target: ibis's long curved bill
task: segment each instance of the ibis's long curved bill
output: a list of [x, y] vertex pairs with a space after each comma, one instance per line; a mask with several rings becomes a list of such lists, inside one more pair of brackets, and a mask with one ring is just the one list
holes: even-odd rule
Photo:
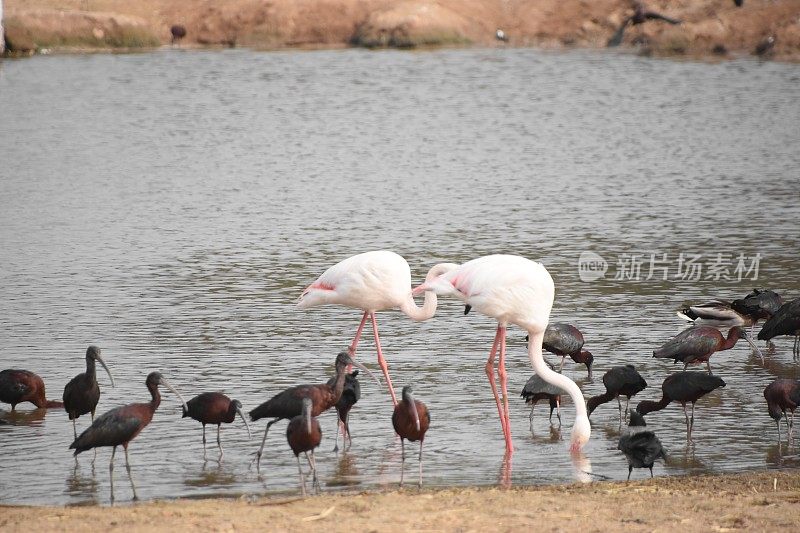
[[165, 386], [174, 393], [176, 394], [181, 401], [183, 405], [184, 410], [188, 412], [188, 405], [180, 393], [172, 386], [167, 382], [167, 380], [162, 377], [160, 380], [160, 384], [164, 385]]
[[759, 356], [761, 358], [762, 364], [765, 364], [765, 359], [763, 354], [761, 351], [747, 333], [744, 334], [744, 339], [748, 342], [753, 349]]
[[382, 387], [380, 380], [367, 368], [361, 363], [354, 361], [351, 357], [350, 363], [358, 368], [363, 371], [373, 379], [379, 387]]
[[248, 434], [248, 438], [251, 438], [251, 431], [248, 423], [241, 408], [237, 406], [236, 409], [246, 426]]
[[103, 359], [98, 355], [96, 355], [96, 359], [98, 360], [109, 376], [112, 386], [112, 388], [115, 388], [115, 384], [114, 379], [109, 369]]
[[421, 430], [419, 414], [417, 409], [416, 402], [412, 394], [409, 392], [407, 395], [407, 400], [410, 402], [412, 415], [414, 420], [417, 433]]

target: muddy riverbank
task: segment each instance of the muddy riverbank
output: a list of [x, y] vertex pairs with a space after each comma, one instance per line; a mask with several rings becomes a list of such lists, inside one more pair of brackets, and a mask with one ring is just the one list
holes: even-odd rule
[[[296, 47], [331, 48], [350, 46], [383, 47], [454, 46], [511, 46], [553, 48], [603, 48], [633, 11], [630, 0], [329, 0], [237, 0], [221, 3], [210, 0], [144, 0], [133, 2], [118, 0], [6, 0], [5, 24], [9, 51], [21, 55], [38, 52], [147, 49], [172, 43], [171, 26], [180, 25], [187, 31], [177, 44], [184, 47], [243, 46], [264, 49], [276, 49]], [[627, 27], [621, 46], [643, 54], [722, 58], [756, 54], [779, 60], [800, 60], [800, 0], [746, 0], [740, 8], [731, 0], [649, 1], [648, 8], [681, 21], [677, 26], [657, 20]], [[496, 29], [502, 29], [507, 40], [497, 40]]]

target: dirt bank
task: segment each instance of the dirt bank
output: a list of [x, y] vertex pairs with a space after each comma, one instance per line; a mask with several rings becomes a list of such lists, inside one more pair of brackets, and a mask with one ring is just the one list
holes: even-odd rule
[[26, 531], [173, 531], [196, 530], [229, 531], [308, 531], [310, 527], [331, 531], [404, 531], [413, 530], [466, 531], [574, 530], [589, 531], [611, 531], [622, 526], [628, 531], [726, 531], [736, 529], [780, 531], [795, 531], [800, 520], [800, 472], [764, 472], [734, 475], [660, 478], [637, 482], [502, 489], [493, 488], [477, 489], [415, 490], [329, 495], [308, 498], [236, 500], [222, 499], [158, 502], [112, 508], [90, 507], [0, 507], [0, 529], [7, 532]]
[[[171, 39], [170, 26], [180, 24], [188, 31], [179, 46], [249, 46], [259, 48], [305, 47], [453, 45], [563, 47], [603, 47], [625, 19], [633, 13], [631, 0], [226, 0], [180, 0], [5, 0], [7, 41], [13, 51], [27, 53], [48, 49], [67, 50], [138, 48], [169, 44]], [[800, 60], [800, 0], [745, 0], [743, 7], [736, 7], [732, 0], [651, 0], [647, 4], [650, 8], [683, 21], [675, 26], [656, 20], [627, 28], [622, 47], [634, 46], [644, 54], [730, 57], [755, 53], [759, 44], [774, 40], [765, 55], [778, 60]], [[500, 27], [508, 37], [508, 43], [495, 39], [495, 31]]]

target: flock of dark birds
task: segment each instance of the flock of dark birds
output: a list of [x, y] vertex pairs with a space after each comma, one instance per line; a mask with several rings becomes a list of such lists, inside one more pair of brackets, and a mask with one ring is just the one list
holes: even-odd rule
[[[655, 460], [667, 455], [654, 432], [644, 430], [644, 415], [664, 409], [671, 403], [680, 403], [685, 414], [687, 443], [691, 443], [695, 404], [703, 396], [725, 385], [725, 380], [711, 373], [710, 358], [714, 353], [732, 348], [739, 339], [745, 339], [763, 360], [763, 356], [744, 328], [749, 325], [752, 330], [759, 321], [765, 321], [757, 339], [769, 342], [777, 336], [794, 336], [793, 357], [800, 360], [800, 298], [785, 303], [775, 291], [755, 289], [745, 297], [731, 302], [718, 300], [681, 309], [678, 315], [694, 324], [654, 351], [653, 357], [684, 363], [684, 370], [670, 375], [662, 383], [662, 397], [659, 401], [645, 400], [640, 402], [631, 414], [628, 432], [621, 436], [618, 447], [628, 459], [630, 471], [634, 468], [649, 468], [651, 472]], [[607, 392], [587, 399], [587, 411], [590, 416], [600, 405], [617, 399], [620, 427], [626, 419], [630, 398], [647, 388], [647, 383], [632, 364], [610, 368], [601, 379]], [[800, 381], [792, 379], [776, 379], [764, 389], [769, 416], [775, 420], [780, 443], [780, 421], [785, 419], [788, 430], [788, 439], [792, 439], [794, 410], [800, 405]], [[578, 363], [586, 365], [590, 377], [594, 358], [591, 353], [583, 349], [584, 337], [574, 325], [554, 322], [547, 327], [543, 344], [544, 349], [563, 358], [568, 356]], [[550, 420], [555, 409], [560, 424], [560, 404], [563, 391], [534, 374], [527, 382], [520, 394], [531, 407], [530, 419], [532, 424], [534, 407], [540, 401], [548, 401], [550, 406]], [[707, 364], [707, 372], [687, 371], [688, 365]], [[729, 328], [726, 338], [719, 328]], [[626, 397], [624, 410], [620, 397]], [[687, 404], [691, 404], [691, 412], [687, 411]]]
[[[800, 298], [785, 303], [774, 291], [756, 289], [745, 297], [731, 302], [715, 301], [682, 309], [678, 315], [695, 323], [653, 352], [654, 356], [684, 363], [684, 370], [670, 375], [662, 383], [662, 397], [659, 401], [643, 400], [630, 414], [628, 430], [620, 437], [618, 446], [629, 462], [629, 476], [633, 468], [649, 468], [651, 473], [654, 461], [667, 455], [654, 432], [646, 430], [644, 415], [663, 409], [671, 403], [682, 404], [686, 420], [687, 442], [692, 442], [695, 402], [726, 383], [711, 372], [710, 357], [716, 352], [730, 349], [742, 337], [761, 355], [744, 328], [765, 319], [757, 339], [767, 341], [782, 335], [794, 336], [793, 356], [800, 360]], [[240, 402], [218, 392], [205, 392], [186, 402], [158, 371], [150, 373], [144, 381], [152, 399], [146, 403], [134, 403], [115, 408], [94, 419], [100, 395], [96, 372], [97, 361], [106, 369], [113, 387], [114, 380], [97, 346], [89, 346], [86, 352], [86, 371], [76, 376], [65, 386], [62, 402], [46, 400], [44, 381], [32, 371], [10, 369], [0, 372], [0, 402], [9, 403], [14, 411], [18, 403], [31, 402], [38, 408], [63, 408], [73, 423], [74, 440], [70, 446], [75, 455], [100, 447], [112, 447], [110, 466], [112, 501], [114, 456], [118, 445], [123, 447], [134, 499], [138, 498], [128, 458], [128, 445], [150, 422], [161, 401], [159, 386], [164, 386], [176, 394], [183, 404], [183, 416], [199, 421], [203, 427], [204, 460], [206, 456], [205, 424], [217, 424], [217, 441], [220, 461], [224, 453], [220, 436], [220, 424], [233, 422], [238, 413], [250, 431]], [[335, 361], [335, 376], [325, 383], [290, 387], [250, 411], [251, 421], [269, 418], [255, 461], [259, 465], [270, 427], [280, 420], [289, 419], [285, 437], [297, 459], [302, 491], [306, 495], [305, 479], [300, 460], [301, 452], [307, 458], [314, 487], [319, 489], [314, 452], [321, 442], [322, 434], [317, 416], [335, 407], [344, 442], [351, 442], [348, 413], [361, 396], [356, 366], [380, 384], [367, 368], [353, 360], [348, 352], [340, 352]], [[401, 439], [402, 453], [401, 486], [405, 459], [405, 439], [419, 443], [419, 484], [422, 485], [422, 445], [431, 419], [426, 405], [414, 398], [412, 388], [406, 386], [392, 416], [393, 427]], [[632, 364], [610, 368], [601, 379], [607, 392], [587, 399], [587, 410], [590, 416], [600, 405], [617, 399], [620, 427], [627, 418], [629, 399], [646, 388], [648, 384]], [[591, 352], [583, 349], [583, 335], [574, 325], [553, 322], [546, 329], [543, 344], [544, 349], [562, 358], [561, 368], [566, 357], [585, 365], [590, 376], [594, 359]], [[788, 429], [788, 438], [792, 439], [794, 411], [800, 403], [800, 380], [778, 379], [767, 386], [764, 393], [769, 415], [775, 420], [780, 441], [780, 420], [785, 418]], [[563, 391], [535, 375], [526, 382], [521, 395], [531, 407], [530, 419], [533, 424], [533, 409], [538, 401], [549, 401], [551, 421], [554, 409], [560, 422], [560, 404]], [[78, 435], [75, 421], [85, 414], [91, 414], [92, 425]], [[686, 370], [687, 365], [707, 363], [707, 372]], [[717, 328], [730, 328], [726, 338]], [[620, 397], [626, 398], [624, 410]], [[335, 451], [338, 447], [338, 426]], [[691, 403], [691, 415], [686, 409]]]

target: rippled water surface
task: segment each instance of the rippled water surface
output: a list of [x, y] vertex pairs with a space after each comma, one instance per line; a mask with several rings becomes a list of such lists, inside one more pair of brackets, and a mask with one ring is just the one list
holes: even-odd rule
[[[517, 253], [544, 262], [557, 284], [552, 320], [571, 321], [581, 328], [596, 359], [595, 382], [587, 381], [585, 369], [568, 361], [565, 370], [589, 396], [603, 391], [600, 376], [615, 363], [634, 362], [651, 385], [638, 399], [660, 397], [659, 383], [678, 366], [651, 357], [652, 350], [684, 327], [673, 311], [684, 302], [742, 296], [755, 286], [771, 287], [789, 297], [800, 296], [797, 272], [800, 148], [800, 71], [796, 65], [744, 61], [704, 64], [585, 52], [546, 53], [529, 50], [465, 50], [416, 53], [348, 51], [261, 53], [242, 51], [43, 57], [0, 63], [0, 367], [28, 368], [43, 376], [53, 399], [83, 366], [86, 345], [100, 345], [118, 384], [114, 390], [101, 372], [101, 412], [123, 403], [146, 400], [145, 374], [158, 369], [188, 398], [202, 391], [223, 390], [250, 409], [291, 384], [326, 381], [336, 353], [350, 341], [360, 318], [358, 311], [335, 307], [295, 310], [296, 296], [326, 267], [351, 254], [385, 247], [407, 258], [416, 284], [433, 264], [498, 252]], [[483, 367], [493, 336], [494, 322], [445, 298], [435, 318], [420, 325], [397, 312], [378, 313], [383, 345], [396, 385], [414, 383], [433, 420], [424, 449], [427, 485], [570, 482], [576, 475], [566, 449], [574, 411], [567, 403], [562, 433], [548, 424], [543, 404], [529, 429], [528, 409], [516, 395], [531, 373], [521, 330], [509, 329], [509, 381], [516, 452], [510, 465], [503, 461], [503, 438]], [[789, 338], [781, 338], [764, 368], [744, 343], [713, 357], [714, 369], [728, 385], [698, 402], [694, 447], [686, 448], [683, 414], [676, 405], [647, 417], [672, 457], [655, 475], [759, 469], [800, 464], [797, 447], [779, 447], [761, 392], [774, 377], [798, 377]], [[296, 464], [278, 423], [270, 437], [261, 474], [248, 467], [266, 423], [260, 420], [250, 441], [240, 421], [223, 429], [226, 458], [203, 464], [200, 424], [180, 417], [179, 401], [167, 391], [152, 423], [130, 446], [131, 459], [141, 498], [297, 491]], [[13, 415], [3, 406], [0, 429], [0, 502], [62, 504], [109, 501], [108, 448], [73, 459], [68, 449], [73, 430], [63, 410], [37, 411], [26, 403]], [[353, 447], [347, 454], [332, 454], [335, 414], [321, 417], [325, 437], [317, 455], [323, 489], [382, 487], [399, 481], [400, 441], [393, 435], [389, 395], [368, 382], [351, 418]], [[583, 469], [615, 480], [627, 476], [626, 462], [617, 450], [617, 408], [613, 402], [596, 410]], [[676, 281], [678, 254], [729, 255], [731, 280]], [[667, 254], [670, 279], [647, 280], [647, 260], [638, 280], [613, 280], [624, 254]], [[584, 283], [578, 278], [578, 256], [589, 249], [610, 263], [605, 279]], [[762, 254], [757, 279], [735, 280], [736, 256]], [[131, 498], [122, 458], [118, 453], [115, 486], [118, 500]], [[377, 371], [371, 333], [364, 335], [358, 357]], [[416, 458], [406, 465], [415, 480]]]

